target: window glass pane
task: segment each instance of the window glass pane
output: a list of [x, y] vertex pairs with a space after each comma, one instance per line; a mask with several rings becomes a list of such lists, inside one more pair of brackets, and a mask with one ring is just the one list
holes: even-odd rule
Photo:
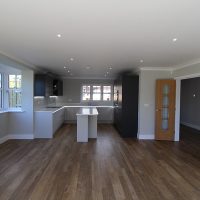
[[111, 86], [103, 86], [103, 93], [111, 93]]
[[16, 80], [16, 86], [17, 88], [21, 88], [21, 75], [17, 75]]
[[2, 86], [3, 88], [2, 81], [2, 75], [0, 72], [0, 108], [4, 107], [3, 106], [3, 93]]
[[101, 86], [93, 86], [93, 93], [101, 93]]
[[16, 81], [16, 75], [9, 75], [9, 81], [8, 79], [9, 83], [8, 82], [9, 86], [7, 87], [11, 88], [15, 88], [16, 86], [15, 82], [16, 83], [15, 79]]
[[85, 100], [90, 100], [90, 93], [83, 93], [82, 99]]
[[103, 94], [103, 101], [110, 101], [111, 99], [111, 94]]
[[93, 100], [101, 100], [101, 93], [93, 93]]
[[2, 90], [0, 88], [0, 107], [1, 109], [3, 107], [2, 102], [3, 104], [2, 99]]
[[0, 88], [2, 88], [2, 74], [0, 72]]
[[87, 85], [83, 86], [83, 93], [90, 93], [90, 86], [85, 86]]
[[8, 93], [9, 99], [9, 107], [21, 107], [21, 92], [19, 91], [11, 90], [10, 89]]
[[101, 86], [93, 86], [93, 96], [92, 96], [94, 101], [97, 100], [101, 100]]
[[90, 86], [86, 85], [85, 84], [82, 88], [82, 100], [90, 100]]

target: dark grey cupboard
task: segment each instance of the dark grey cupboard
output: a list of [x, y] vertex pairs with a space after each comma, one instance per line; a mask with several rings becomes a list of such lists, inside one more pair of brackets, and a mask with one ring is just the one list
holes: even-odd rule
[[120, 74], [116, 80], [114, 82], [114, 124], [116, 128], [122, 137], [130, 137], [137, 138], [138, 126], [138, 100], [139, 82], [139, 78], [137, 75], [127, 74]]
[[58, 96], [63, 96], [63, 81], [58, 79], [54, 79], [53, 82], [53, 95]]
[[34, 96], [47, 96], [45, 97], [52, 96], [53, 94], [53, 79], [52, 77], [45, 74], [35, 74], [34, 81]]

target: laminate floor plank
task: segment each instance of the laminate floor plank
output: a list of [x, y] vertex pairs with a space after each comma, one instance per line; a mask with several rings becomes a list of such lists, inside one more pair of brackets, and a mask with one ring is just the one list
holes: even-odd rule
[[90, 139], [88, 143], [76, 143], [76, 125], [63, 125], [57, 132], [53, 139], [12, 140], [0, 145], [0, 199], [5, 200], [162, 200], [198, 200], [200, 196], [200, 135], [198, 131], [183, 126], [181, 129], [181, 142], [154, 141], [130, 139], [122, 139], [112, 125], [98, 125], [98, 140]]

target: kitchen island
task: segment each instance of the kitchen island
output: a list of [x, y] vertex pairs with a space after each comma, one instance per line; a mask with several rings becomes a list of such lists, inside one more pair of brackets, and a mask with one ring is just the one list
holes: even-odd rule
[[77, 115], [77, 142], [88, 142], [88, 138], [97, 138], [97, 120], [98, 112], [96, 108], [94, 106], [93, 108], [89, 107], [84, 107], [80, 108], [76, 115]]

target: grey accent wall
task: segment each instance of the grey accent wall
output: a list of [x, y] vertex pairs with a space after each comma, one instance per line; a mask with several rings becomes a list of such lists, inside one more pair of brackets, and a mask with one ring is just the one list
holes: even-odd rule
[[182, 80], [181, 83], [181, 110], [180, 119], [181, 123], [186, 125], [197, 129], [200, 130], [200, 77], [196, 78], [194, 78]]
[[172, 75], [171, 75], [170, 71], [158, 70], [145, 70], [140, 72], [139, 89], [139, 120], [138, 137], [141, 139], [152, 139], [154, 138], [155, 128], [155, 101], [156, 81], [158, 79], [167, 79], [171, 78]]
[[[64, 79], [63, 82], [63, 97], [58, 97], [56, 101], [57, 101], [57, 103], [78, 104], [82, 103], [83, 105], [84, 103], [85, 102], [81, 102], [81, 86], [84, 84], [109, 84], [113, 85], [113, 80], [101, 79]], [[113, 101], [108, 101], [110, 102], [104, 101], [105, 102], [101, 101], [103, 102], [92, 102], [92, 105], [100, 105], [98, 104], [105, 105], [113, 105]]]
[[8, 127], [8, 113], [0, 113], [0, 139], [7, 135]]

